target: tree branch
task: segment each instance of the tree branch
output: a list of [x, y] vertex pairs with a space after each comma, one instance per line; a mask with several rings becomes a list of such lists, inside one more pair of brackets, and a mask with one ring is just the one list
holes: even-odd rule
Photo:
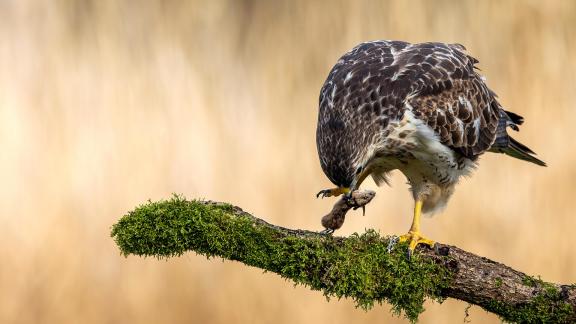
[[563, 285], [547, 283], [501, 264], [449, 245], [437, 244], [436, 251], [420, 245], [411, 260], [406, 259], [406, 244], [397, 244], [389, 251], [389, 238], [380, 236], [372, 230], [345, 238], [321, 235], [310, 231], [289, 229], [270, 224], [243, 211], [239, 208], [228, 204], [206, 201], [191, 201], [175, 196], [171, 200], [146, 203], [124, 216], [113, 226], [111, 234], [124, 255], [154, 256], [158, 258], [176, 256], [192, 250], [209, 258], [215, 256], [237, 261], [275, 273], [316, 290], [322, 290], [327, 297], [350, 297], [361, 307], [368, 310], [376, 302], [386, 301], [391, 304], [395, 313], [402, 313], [413, 322], [423, 310], [424, 299], [442, 300], [447, 297], [454, 298], [479, 306], [507, 321], [526, 323], [576, 323], [576, 285]]

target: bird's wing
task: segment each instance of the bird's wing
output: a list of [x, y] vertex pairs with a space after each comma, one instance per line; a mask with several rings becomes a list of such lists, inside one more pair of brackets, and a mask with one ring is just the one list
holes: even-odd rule
[[[406, 108], [411, 109], [415, 116], [430, 126], [444, 144], [465, 156], [473, 158], [490, 148], [495, 139], [498, 124], [500, 107], [495, 98], [495, 94], [488, 89], [481, 77], [473, 68], [478, 61], [465, 53], [465, 47], [457, 44], [429, 43], [412, 44], [398, 41], [374, 41], [360, 44], [344, 55], [332, 69], [321, 91], [320, 104], [319, 135], [324, 135], [329, 131], [344, 130], [345, 121], [354, 125], [344, 135], [357, 133], [364, 136], [360, 142], [360, 136], [344, 142], [357, 146], [361, 142], [368, 142], [369, 138], [363, 135], [374, 133], [371, 129], [386, 128], [390, 120], [397, 120], [402, 117]], [[320, 143], [319, 148], [327, 146]], [[319, 140], [327, 136], [319, 136]]]
[[473, 158], [488, 150], [495, 141], [500, 115], [502, 109], [496, 100], [495, 95], [486, 85], [479, 74], [475, 70], [474, 65], [478, 61], [465, 53], [462, 45], [450, 45], [434, 43], [415, 44], [413, 49], [405, 53], [407, 62], [415, 62], [411, 65], [406, 65], [404, 69], [413, 69], [414, 79], [410, 93], [406, 98], [406, 104], [412, 111], [415, 117], [423, 121], [433, 129], [443, 144], [469, 158]]

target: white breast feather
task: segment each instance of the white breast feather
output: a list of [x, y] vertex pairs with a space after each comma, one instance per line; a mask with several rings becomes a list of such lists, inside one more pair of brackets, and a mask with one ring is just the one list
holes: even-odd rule
[[[456, 155], [452, 149], [442, 143], [432, 128], [414, 116], [409, 105], [401, 121], [391, 122], [393, 130], [386, 136], [386, 140], [410, 143], [413, 147], [409, 152], [416, 158], [402, 164], [397, 158], [383, 158], [370, 161], [371, 167], [384, 172], [375, 172], [373, 178], [377, 179], [382, 174], [395, 169], [399, 169], [409, 179], [412, 191], [415, 197], [422, 195], [426, 196], [423, 208], [423, 212], [429, 215], [436, 213], [444, 208], [460, 177], [470, 174], [477, 164], [470, 160], [458, 161]], [[401, 136], [402, 132], [408, 136]]]

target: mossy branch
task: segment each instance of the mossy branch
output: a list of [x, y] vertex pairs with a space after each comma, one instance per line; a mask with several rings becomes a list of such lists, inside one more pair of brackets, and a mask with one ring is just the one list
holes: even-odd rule
[[345, 238], [321, 235], [315, 232], [288, 229], [273, 225], [251, 215], [232, 205], [207, 201], [191, 201], [175, 196], [171, 200], [145, 203], [123, 217], [112, 228], [112, 236], [124, 255], [154, 256], [159, 258], [177, 256], [191, 250], [210, 258], [215, 256], [237, 261], [272, 272], [315, 290], [321, 290], [328, 297], [350, 297], [361, 307], [368, 310], [374, 303], [389, 302], [396, 314], [402, 313], [413, 322], [423, 310], [424, 299], [432, 299], [440, 302], [447, 297], [459, 299], [479, 306], [498, 315], [505, 321], [527, 323], [572, 323], [576, 321], [576, 286], [552, 284], [535, 279], [501, 264], [448, 245], [438, 244], [437, 251], [420, 246], [410, 261], [406, 256], [406, 246], [402, 243], [389, 250], [389, 238], [380, 236], [372, 230]]

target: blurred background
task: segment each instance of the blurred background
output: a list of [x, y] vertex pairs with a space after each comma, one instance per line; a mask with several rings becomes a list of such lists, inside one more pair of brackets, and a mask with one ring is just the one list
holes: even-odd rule
[[[576, 193], [576, 147], [573, 140], [576, 117], [576, 1], [561, 1], [238, 1], [0, 0], [0, 323], [403, 323], [407, 320], [392, 316], [386, 304], [365, 312], [348, 300], [327, 300], [318, 292], [295, 286], [279, 276], [233, 262], [209, 261], [192, 253], [168, 260], [122, 257], [109, 235], [112, 223], [141, 203], [170, 197], [172, 193], [233, 203], [270, 222], [288, 227], [321, 230], [320, 219], [332, 206], [334, 199], [316, 200], [314, 194], [331, 185], [320, 169], [315, 143], [315, 132], [319, 89], [337, 58], [361, 41], [380, 39], [455, 42], [465, 44], [505, 107], [525, 117], [526, 123], [515, 137], [536, 151], [550, 166], [543, 168], [499, 155], [486, 154], [474, 176], [461, 182], [445, 213], [423, 221], [423, 232], [433, 239], [458, 246], [552, 282], [576, 283], [576, 247], [572, 244], [576, 220], [571, 204]], [[349, 216], [340, 236], [375, 228], [382, 234], [404, 233], [410, 225], [413, 203], [402, 174], [394, 174], [391, 187], [381, 187], [363, 218], [359, 210]], [[440, 305], [429, 301], [420, 323], [462, 323], [467, 304], [449, 299]], [[499, 318], [472, 306], [469, 321], [499, 324]], [[375, 189], [371, 179], [364, 186]]]

